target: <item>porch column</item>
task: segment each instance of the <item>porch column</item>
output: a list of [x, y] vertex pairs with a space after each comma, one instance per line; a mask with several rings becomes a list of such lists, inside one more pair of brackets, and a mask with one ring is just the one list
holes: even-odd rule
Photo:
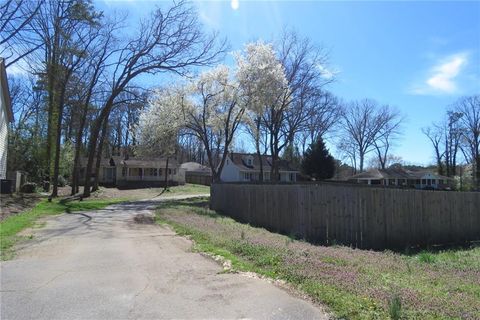
[[126, 180], [129, 180], [130, 173], [130, 169], [128, 166], [127, 169]]

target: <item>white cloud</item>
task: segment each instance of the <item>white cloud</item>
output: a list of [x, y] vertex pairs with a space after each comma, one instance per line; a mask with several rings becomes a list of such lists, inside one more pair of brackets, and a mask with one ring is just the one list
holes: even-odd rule
[[337, 71], [339, 70], [331, 69], [330, 69], [321, 64], [319, 64], [318, 63], [317, 68], [321, 73], [321, 75], [324, 79], [329, 80], [333, 79], [339, 72]]
[[468, 53], [462, 52], [447, 57], [438, 61], [430, 70], [428, 73], [427, 79], [420, 84], [415, 86], [410, 92], [414, 94], [453, 94], [459, 91], [457, 79], [461, 72], [468, 63]]

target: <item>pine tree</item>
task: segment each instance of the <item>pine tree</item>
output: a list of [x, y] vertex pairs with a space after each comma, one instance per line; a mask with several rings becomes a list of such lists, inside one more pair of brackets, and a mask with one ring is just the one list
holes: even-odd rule
[[308, 175], [317, 180], [322, 180], [331, 178], [334, 174], [335, 169], [335, 165], [334, 158], [330, 154], [323, 141], [320, 137], [316, 142], [312, 143], [304, 154], [304, 158], [302, 162], [302, 170], [304, 174]]

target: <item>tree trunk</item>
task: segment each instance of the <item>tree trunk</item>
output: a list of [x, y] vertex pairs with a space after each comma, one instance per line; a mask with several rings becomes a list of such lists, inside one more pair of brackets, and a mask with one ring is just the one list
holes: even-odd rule
[[168, 190], [168, 169], [169, 161], [169, 157], [166, 158], [165, 175], [165, 183], [164, 190]]
[[75, 144], [74, 157], [74, 162], [72, 174], [72, 186], [71, 195], [74, 195], [79, 192], [79, 178], [80, 180], [79, 173], [80, 168], [79, 165], [80, 157], [80, 153], [82, 146], [82, 139], [88, 111], [88, 102], [84, 107], [84, 108], [77, 131]]
[[97, 141], [99, 136], [103, 119], [108, 118], [110, 112], [113, 105], [113, 101], [116, 96], [112, 95], [107, 102], [105, 106], [101, 111], [99, 116], [93, 123], [90, 136], [90, 140], [88, 144], [88, 149], [87, 153], [88, 155], [88, 159], [86, 169], [86, 173], [83, 197], [89, 197], [91, 193], [90, 189], [91, 185], [90, 177], [92, 173], [93, 164], [97, 145]]
[[260, 146], [260, 120], [258, 117], [257, 120], [256, 129], [257, 131], [255, 140], [256, 148], [257, 155], [259, 159], [259, 164], [260, 168], [259, 179], [260, 182], [263, 182], [263, 163], [261, 155]]
[[58, 183], [59, 171], [60, 153], [60, 149], [62, 125], [62, 115], [64, 107], [64, 102], [66, 87], [66, 83], [62, 89], [62, 90], [58, 107], [58, 113], [56, 126], [57, 126], [56, 130], [55, 143], [55, 151], [54, 155], [55, 157], [54, 161], [53, 176], [52, 183], [53, 187], [51, 197], [58, 197]]
[[108, 117], [103, 121], [102, 132], [101, 136], [100, 138], [97, 152], [96, 159], [95, 171], [96, 173], [92, 190], [92, 192], [96, 191], [99, 189], [100, 169], [102, 157], [103, 147], [104, 144], [107, 131]]

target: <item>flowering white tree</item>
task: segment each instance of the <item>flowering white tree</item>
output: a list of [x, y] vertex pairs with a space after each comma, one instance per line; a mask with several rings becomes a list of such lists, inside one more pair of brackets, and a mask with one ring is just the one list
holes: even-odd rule
[[137, 131], [139, 142], [137, 149], [138, 153], [145, 157], [160, 156], [165, 156], [169, 157], [175, 153], [176, 144], [177, 138], [181, 129], [184, 124], [181, 106], [185, 91], [180, 87], [175, 87], [171, 87], [157, 90], [150, 101], [150, 107], [140, 115]]
[[181, 111], [181, 104], [184, 94], [183, 88], [173, 86], [166, 89], [156, 91], [150, 102], [150, 107], [140, 115], [137, 131], [139, 142], [137, 150], [140, 155], [147, 157], [162, 156], [166, 157], [165, 174], [165, 188], [168, 188], [168, 170], [169, 158], [175, 154], [178, 137], [183, 124], [183, 117]]
[[195, 136], [203, 143], [214, 181], [218, 181], [226, 159], [229, 147], [241, 122], [245, 109], [239, 102], [239, 94], [238, 83], [232, 78], [230, 69], [223, 64], [213, 69], [203, 73], [196, 79], [187, 85], [180, 87], [172, 87], [157, 94], [151, 102], [149, 110], [141, 116], [139, 126], [141, 150], [162, 150], [161, 154], [173, 154], [179, 134], [190, 134]]
[[278, 101], [283, 97], [288, 89], [287, 82], [282, 64], [278, 60], [276, 54], [272, 45], [261, 42], [247, 44], [243, 52], [239, 53], [236, 57], [238, 68], [236, 73], [241, 93], [241, 101], [247, 107], [246, 128], [255, 143], [256, 152], [260, 160], [260, 170], [259, 179], [263, 181], [263, 165], [261, 155], [261, 144], [266, 145], [266, 140], [262, 141], [264, 129], [264, 125], [263, 118], [268, 106], [274, 106], [278, 105]]
[[222, 170], [228, 154], [228, 150], [241, 123], [245, 110], [245, 106], [239, 103], [239, 83], [232, 77], [230, 69], [227, 66], [221, 65], [213, 69], [202, 74], [190, 87], [190, 93], [188, 99], [184, 99], [182, 106], [185, 122], [185, 128], [203, 142], [205, 150], [212, 173], [212, 177], [214, 181], [219, 181]]

